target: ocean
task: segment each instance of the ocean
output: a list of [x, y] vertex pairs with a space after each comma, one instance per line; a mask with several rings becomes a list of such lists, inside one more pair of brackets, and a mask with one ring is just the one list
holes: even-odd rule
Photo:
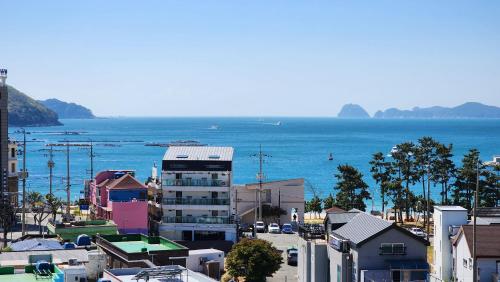
[[[443, 143], [454, 143], [454, 159], [457, 164], [469, 149], [476, 148], [480, 151], [482, 160], [490, 160], [494, 154], [500, 154], [500, 120], [397, 120], [363, 119], [357, 120], [330, 118], [202, 118], [115, 118], [84, 120], [60, 120], [65, 126], [27, 128], [27, 167], [29, 174], [26, 189], [48, 193], [48, 154], [46, 144], [70, 140], [76, 142], [94, 141], [94, 167], [96, 172], [107, 169], [134, 169], [139, 180], [146, 180], [154, 163], [161, 167], [161, 160], [167, 148], [144, 145], [150, 142], [166, 143], [177, 140], [194, 140], [213, 146], [232, 146], [235, 150], [233, 170], [235, 184], [256, 182], [259, 160], [254, 155], [258, 153], [260, 144], [265, 154], [264, 171], [267, 181], [302, 177], [306, 179], [305, 198], [311, 198], [314, 192], [323, 197], [334, 192], [333, 187], [335, 183], [334, 175], [339, 164], [349, 164], [359, 168], [371, 189], [376, 187], [369, 171], [372, 154], [379, 151], [386, 153], [396, 144], [407, 141], [414, 141], [423, 136], [430, 136]], [[77, 199], [83, 189], [83, 180], [89, 176], [90, 161], [88, 148], [70, 147], [70, 163], [72, 199]], [[64, 147], [56, 147], [54, 154], [54, 184], [57, 195], [65, 198], [66, 154]], [[22, 134], [18, 133], [19, 128], [10, 127], [8, 136], [22, 142]], [[437, 199], [440, 193], [437, 188], [430, 195]], [[65, 131], [81, 133], [77, 135], [66, 135]], [[380, 202], [377, 196], [375, 203], [379, 208]], [[331, 152], [334, 160], [327, 160]], [[19, 156], [19, 169], [23, 157]]]

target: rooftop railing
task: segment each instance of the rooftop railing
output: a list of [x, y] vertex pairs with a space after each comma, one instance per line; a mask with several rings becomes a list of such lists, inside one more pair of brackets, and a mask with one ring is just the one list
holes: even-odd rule
[[232, 219], [230, 217], [224, 216], [211, 217], [205, 216], [166, 216], [162, 219], [163, 223], [189, 223], [210, 224], [230, 224], [232, 223]]
[[168, 180], [163, 180], [163, 185], [166, 186], [198, 186], [217, 187], [223, 187], [228, 186], [228, 182], [223, 180], [193, 179], [166, 179]]
[[163, 198], [163, 204], [166, 205], [229, 205], [229, 199], [211, 198], [204, 199], [182, 198]]

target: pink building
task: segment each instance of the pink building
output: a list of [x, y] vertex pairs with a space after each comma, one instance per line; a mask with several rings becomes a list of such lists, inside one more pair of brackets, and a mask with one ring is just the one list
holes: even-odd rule
[[117, 225], [120, 233], [139, 233], [148, 234], [148, 214], [147, 187], [136, 179], [134, 177], [134, 171], [126, 170], [107, 170], [97, 174], [94, 181], [90, 183], [90, 192], [91, 212], [94, 218], [113, 220]]

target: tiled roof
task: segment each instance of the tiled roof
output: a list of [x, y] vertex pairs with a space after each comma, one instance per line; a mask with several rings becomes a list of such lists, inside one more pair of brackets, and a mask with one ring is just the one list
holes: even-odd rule
[[[499, 242], [500, 234], [500, 225], [476, 225], [477, 239], [477, 246], [476, 244], [477, 257], [490, 258], [500, 258], [500, 246]], [[456, 244], [464, 235], [470, 251], [472, 254], [473, 236], [473, 225], [462, 225], [461, 229], [453, 243]]]
[[142, 188], [147, 189], [147, 187], [129, 174], [126, 174], [121, 177], [113, 180], [106, 185], [108, 189], [123, 189]]
[[224, 161], [231, 161], [233, 157], [234, 149], [231, 147], [221, 147], [199, 146], [173, 146], [168, 148], [164, 156], [163, 160], [189, 160]]
[[345, 210], [339, 207], [335, 206], [334, 206], [330, 208], [325, 210], [326, 213], [344, 212], [346, 212]]

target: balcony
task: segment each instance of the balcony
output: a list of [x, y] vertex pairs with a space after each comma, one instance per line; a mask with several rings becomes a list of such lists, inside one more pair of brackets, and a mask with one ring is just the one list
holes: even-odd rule
[[196, 179], [168, 179], [163, 181], [163, 186], [190, 186], [211, 187], [227, 187], [229, 183], [227, 181], [221, 180]]
[[188, 223], [209, 224], [232, 224], [233, 222], [231, 218], [226, 216], [227, 217], [221, 216], [216, 217], [200, 216], [164, 216], [162, 222], [165, 223]]
[[163, 204], [166, 205], [229, 205], [230, 202], [229, 199], [211, 198], [203, 199], [181, 198], [164, 198], [163, 200]]

